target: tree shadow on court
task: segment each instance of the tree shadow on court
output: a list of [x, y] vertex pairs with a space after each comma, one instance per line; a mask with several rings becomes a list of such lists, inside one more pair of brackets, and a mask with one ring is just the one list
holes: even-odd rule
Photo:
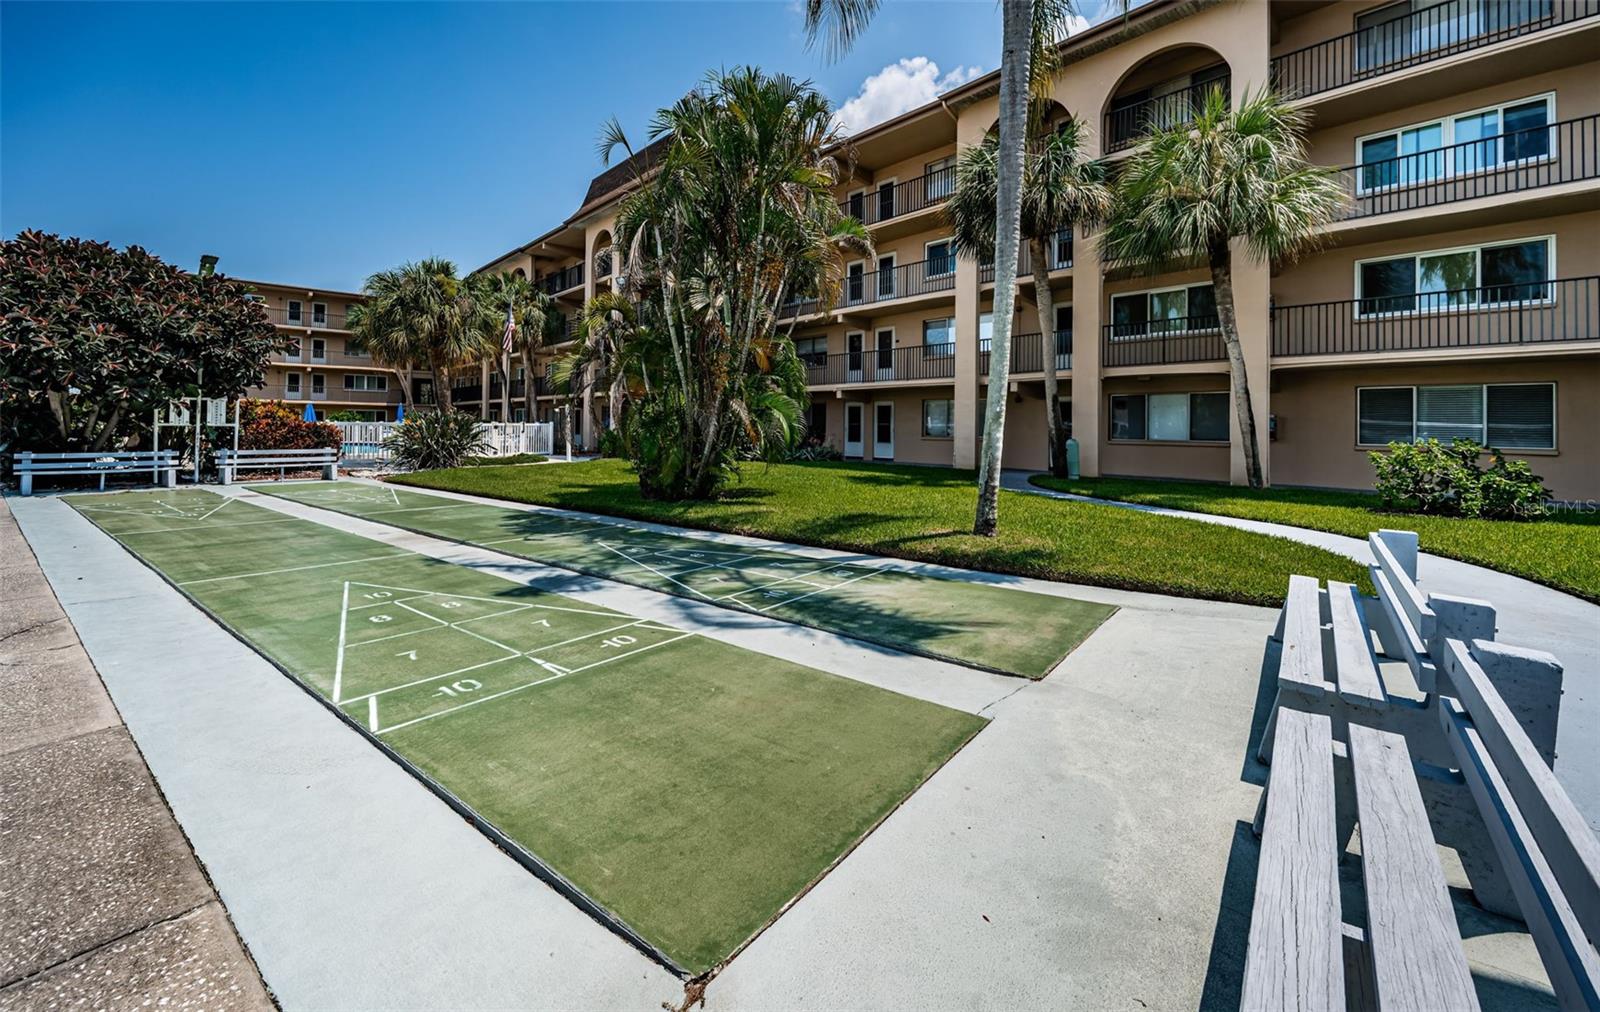
[[[764, 620], [803, 625], [850, 638], [863, 647], [884, 656], [913, 653], [968, 666], [999, 669], [1002, 665], [962, 647], [959, 642], [1015, 629], [1018, 635], [1048, 635], [1033, 621], [1018, 622], [1025, 607], [995, 616], [979, 608], [962, 611], [958, 620], [952, 620], [948, 595], [961, 593], [962, 583], [888, 569], [870, 579], [900, 583], [891, 596], [851, 594], [847, 585], [834, 589], [795, 587], [795, 604], [767, 600], [759, 590], [749, 592], [756, 601], [720, 600], [669, 579], [676, 571], [663, 569], [667, 577], [617, 555], [614, 562], [599, 562], [539, 548], [540, 542], [553, 536], [545, 526], [549, 519], [538, 514], [507, 510], [498, 521], [499, 537], [529, 536], [531, 540], [492, 545], [492, 550], [599, 579], [623, 583], [666, 594], [685, 603], [676, 609], [682, 620], [700, 628], [753, 628]], [[711, 540], [672, 533], [647, 532], [649, 537], [681, 543], [664, 546], [680, 551], [729, 547]], [[840, 566], [881, 562], [878, 556], [850, 554], [818, 561]], [[1083, 629], [1063, 630], [1061, 653], [1082, 640]], [[748, 549], [791, 564], [798, 556], [776, 550]], [[1003, 670], [1005, 674], [1039, 677], [1046, 672]], [[619, 523], [619, 531], [639, 530]]]

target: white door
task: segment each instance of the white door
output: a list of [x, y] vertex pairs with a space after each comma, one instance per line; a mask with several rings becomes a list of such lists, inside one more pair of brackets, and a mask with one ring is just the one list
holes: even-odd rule
[[863, 457], [864, 433], [864, 404], [860, 402], [846, 402], [845, 407], [845, 420], [844, 455], [848, 457]]
[[846, 382], [859, 383], [863, 380], [864, 348], [865, 335], [861, 332], [851, 332], [846, 334], [846, 369], [847, 375]]
[[873, 458], [877, 460], [892, 460], [894, 456], [894, 406], [892, 402], [873, 402]]
[[875, 342], [876, 346], [875, 350], [873, 375], [875, 380], [891, 380], [895, 378], [894, 369], [894, 341], [895, 333], [893, 329], [883, 329], [876, 332]]

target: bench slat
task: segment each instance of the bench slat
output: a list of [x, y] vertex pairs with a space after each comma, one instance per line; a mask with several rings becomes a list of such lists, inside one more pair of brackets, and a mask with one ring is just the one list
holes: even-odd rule
[[1444, 662], [1461, 703], [1539, 845], [1584, 931], [1593, 939], [1600, 939], [1600, 844], [1519, 721], [1461, 640], [1446, 640]]
[[307, 457], [336, 456], [339, 451], [333, 448], [308, 448], [306, 449], [284, 449], [280, 450], [266, 449], [253, 449], [241, 450], [221, 449], [216, 451], [219, 457], [224, 456], [232, 458], [249, 458], [269, 455]]
[[1423, 594], [1405, 568], [1377, 532], [1369, 536], [1369, 546], [1379, 567], [1387, 578], [1387, 583], [1396, 603], [1406, 616], [1419, 639], [1426, 644], [1433, 637], [1435, 617]]
[[175, 454], [171, 449], [161, 451], [123, 451], [43, 452], [19, 451], [15, 456], [18, 463], [25, 463], [32, 461], [63, 461], [77, 459], [98, 459], [111, 458], [123, 460], [151, 460], [159, 457], [165, 459], [170, 458]]
[[1321, 627], [1320, 591], [1316, 579], [1292, 574], [1285, 603], [1279, 679], [1320, 690], [1324, 683], [1323, 646]]
[[1384, 1009], [1475, 1009], [1479, 1007], [1429, 820], [1403, 737], [1353, 723], [1349, 727], [1349, 754], [1354, 775], [1368, 921], [1367, 931], [1379, 1006]]
[[1398, 595], [1382, 569], [1374, 565], [1370, 571], [1380, 604], [1396, 632], [1401, 643], [1403, 656], [1419, 688], [1425, 692], [1434, 692], [1436, 683], [1436, 669], [1414, 627], [1398, 604]]
[[1277, 715], [1273, 765], [1267, 798], [1242, 997], [1242, 1008], [1345, 1012], [1343, 937], [1338, 886], [1331, 718], [1281, 707]]
[[1538, 845], [1498, 766], [1479, 733], [1458, 701], [1442, 696], [1439, 710], [1442, 723], [1459, 765], [1532, 936], [1559, 1003], [1564, 1008], [1600, 1008], [1600, 962], [1546, 858]]
[[1364, 618], [1358, 589], [1354, 585], [1329, 580], [1328, 591], [1334, 643], [1335, 667], [1339, 696], [1352, 704], [1374, 708], [1383, 708], [1387, 700], [1371, 644], [1370, 634]]

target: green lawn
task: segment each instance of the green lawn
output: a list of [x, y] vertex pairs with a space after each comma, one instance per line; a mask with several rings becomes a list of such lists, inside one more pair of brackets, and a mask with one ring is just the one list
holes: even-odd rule
[[1481, 565], [1541, 583], [1600, 603], [1600, 513], [1564, 511], [1531, 523], [1382, 513], [1376, 498], [1362, 493], [1278, 488], [1256, 491], [1229, 485], [1137, 479], [1085, 479], [1073, 481], [1036, 476], [1033, 483], [1046, 488], [1102, 498], [1289, 525], [1362, 538], [1381, 527], [1417, 531], [1423, 551]]
[[588, 463], [530, 468], [490, 467], [422, 472], [391, 478], [399, 483], [889, 556], [1056, 580], [1266, 605], [1281, 604], [1290, 575], [1297, 573], [1367, 584], [1363, 568], [1331, 552], [1290, 541], [1195, 521], [1146, 515], [1109, 507], [1001, 492], [1000, 536], [990, 539], [970, 535], [976, 493], [972, 473], [947, 469], [836, 463], [811, 463], [745, 467], [743, 480], [716, 502], [668, 503], [644, 500], [626, 462], [605, 459]]
[[379, 740], [690, 973], [701, 973], [727, 957], [824, 873], [983, 726], [983, 718], [409, 552], [203, 490], [77, 496], [67, 500], [251, 645]]

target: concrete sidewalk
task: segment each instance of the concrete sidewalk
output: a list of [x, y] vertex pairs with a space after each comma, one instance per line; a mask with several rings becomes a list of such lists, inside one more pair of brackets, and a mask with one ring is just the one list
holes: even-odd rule
[[[1564, 692], [1561, 705], [1555, 772], [1593, 830], [1600, 833], [1600, 607], [1549, 587], [1472, 564], [1425, 553], [1419, 557], [1418, 581], [1423, 590], [1488, 600], [1496, 607], [1499, 639], [1512, 644], [1540, 649], [1554, 654], [1564, 665]], [[1012, 491], [1136, 511], [1175, 516], [1281, 537], [1326, 549], [1366, 565], [1375, 564], [1365, 540], [1281, 524], [1086, 497], [1044, 489], [1029, 483], [1030, 472], [1008, 471], [1002, 474], [1002, 486]], [[1395, 526], [1404, 528], [1403, 518], [1390, 518]]]
[[15, 515], [160, 784], [275, 995], [287, 1009], [653, 1008], [682, 998], [681, 983], [536, 879], [259, 655], [214, 623], [156, 575], [57, 498], [13, 499]]
[[0, 798], [5, 798], [0, 823], [0, 1009], [163, 1006], [264, 1011], [273, 1007], [259, 975], [161, 794], [4, 500], [0, 497]]
[[[634, 610], [660, 607], [676, 624], [711, 623], [705, 634], [796, 657], [822, 668], [982, 710], [995, 721], [713, 980], [706, 995], [710, 1009], [856, 1009], [1128, 1007], [1237, 1007], [1257, 848], [1248, 827], [1266, 771], [1250, 758], [1270, 700], [1262, 665], [1274, 610], [915, 566], [938, 575], [1111, 601], [1122, 607], [1044, 682], [1030, 683], [923, 660], [763, 619], [560, 571], [276, 499], [261, 505], [499, 575]], [[510, 861], [269, 665], [226, 634], [62, 502], [28, 501], [18, 514], [63, 597], [97, 659], [125, 713], [270, 982], [288, 1007], [652, 1007], [681, 998], [681, 986]], [[1478, 921], [1466, 944], [1488, 1006], [1531, 1006], [1547, 1000], [1528, 938], [1491, 919]]]

